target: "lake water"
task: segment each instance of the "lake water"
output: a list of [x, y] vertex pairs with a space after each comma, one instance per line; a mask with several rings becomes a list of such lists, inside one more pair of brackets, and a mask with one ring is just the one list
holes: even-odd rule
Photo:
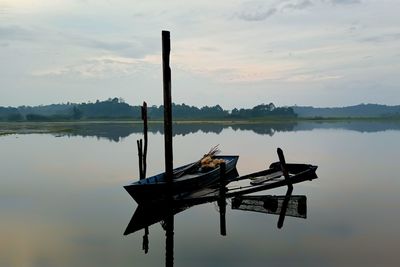
[[[276, 148], [280, 146], [284, 150], [287, 162], [309, 163], [318, 165], [318, 179], [295, 185], [293, 194], [307, 196], [307, 219], [286, 217], [283, 229], [276, 229], [278, 216], [227, 209], [227, 236], [219, 236], [219, 216], [215, 204], [205, 204], [191, 208], [175, 216], [174, 266], [398, 266], [398, 245], [400, 241], [400, 178], [397, 173], [400, 155], [400, 124], [385, 122], [308, 123], [244, 125], [188, 124], [175, 126], [174, 147], [174, 166], [198, 160], [212, 145], [219, 144], [224, 154], [239, 154], [240, 158], [237, 167], [240, 174], [250, 173], [267, 167], [272, 162], [277, 161]], [[147, 255], [141, 250], [143, 231], [127, 236], [122, 235], [137, 205], [122, 187], [138, 178], [136, 140], [141, 138], [140, 127], [125, 123], [124, 124], [69, 124], [69, 131], [45, 134], [25, 129], [22, 134], [0, 136], [0, 213], [0, 267], [89, 266], [163, 266], [165, 258], [165, 233], [159, 223], [150, 227], [150, 249]], [[148, 176], [164, 170], [162, 125], [152, 125], [149, 132]], [[285, 194], [285, 188], [265, 192], [274, 195]]]

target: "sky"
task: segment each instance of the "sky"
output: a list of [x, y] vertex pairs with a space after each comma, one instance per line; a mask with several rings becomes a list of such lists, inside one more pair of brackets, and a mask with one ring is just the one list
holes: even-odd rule
[[145, 100], [150, 105], [160, 105], [162, 100], [161, 30], [169, 30], [171, 34], [172, 97], [174, 102], [199, 106], [220, 104], [223, 108], [246, 107], [272, 102], [279, 106], [301, 105], [326, 106], [344, 106], [362, 103], [400, 104], [400, 0], [293, 0], [215, 1], [97, 0], [0, 0], [0, 106], [14, 106], [104, 100], [111, 97], [122, 97], [128, 104], [137, 105]]

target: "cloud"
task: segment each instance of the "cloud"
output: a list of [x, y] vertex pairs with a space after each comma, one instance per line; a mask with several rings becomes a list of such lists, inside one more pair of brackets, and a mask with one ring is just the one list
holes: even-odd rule
[[6, 6], [3, 6], [0, 2], [0, 17], [8, 14], [9, 10], [10, 9]]
[[314, 5], [313, 1], [307, 0], [303, 0], [299, 1], [297, 0], [293, 1], [288, 0], [282, 1], [274, 4], [267, 7], [265, 6], [265, 2], [256, 1], [250, 2], [245, 3], [242, 7], [242, 11], [236, 13], [236, 17], [242, 20], [247, 21], [261, 21], [265, 20], [281, 11], [288, 10], [300, 10], [305, 9]]
[[362, 2], [359, 0], [329, 0], [329, 2], [333, 3], [331, 4], [342, 5], [356, 4], [360, 4]]
[[0, 26], [0, 40], [6, 41], [15, 40], [31, 40], [32, 38], [32, 34], [30, 31], [18, 26], [12, 25], [14, 26]]
[[147, 55], [152, 54], [159, 49], [158, 40], [143, 37], [139, 38], [125, 38], [118, 39], [118, 37], [113, 38], [84, 36], [82, 34], [54, 32], [46, 28], [41, 28], [33, 30], [15, 25], [9, 26], [0, 26], [0, 41], [6, 42], [13, 41], [19, 41], [28, 42], [30, 46], [34, 43], [38, 43], [41, 45], [45, 44], [65, 46], [65, 45], [76, 46], [92, 50], [95, 49], [114, 53], [120, 56], [142, 58]]
[[344, 76], [338, 75], [333, 75], [315, 74], [303, 74], [301, 75], [296, 75], [288, 78], [287, 81], [294, 82], [313, 82], [331, 80], [335, 80], [340, 79]]
[[265, 10], [260, 10], [256, 8], [254, 10], [244, 11], [241, 12], [237, 14], [237, 17], [243, 20], [248, 21], [261, 21], [266, 19], [270, 17], [276, 13], [277, 11], [277, 9], [276, 8], [272, 8]]
[[272, 4], [268, 7], [265, 6], [265, 2], [261, 1], [254, 1], [246, 2], [242, 7], [242, 11], [236, 13], [236, 17], [242, 20], [249, 21], [262, 21], [280, 12], [290, 10], [301, 10], [306, 9], [315, 5], [319, 2], [326, 3], [334, 5], [343, 5], [360, 4], [362, 0], [286, 0], [284, 1], [278, 1]]
[[298, 71], [301, 67], [299, 64], [293, 63], [281, 63], [281, 62], [265, 64], [263, 63], [259, 64], [255, 63], [241, 64], [229, 65], [206, 65], [200, 64], [194, 65], [189, 62], [182, 62], [176, 67], [180, 70], [193, 74], [209, 78], [221, 83], [243, 83], [264, 81], [271, 80], [286, 80], [288, 75], [294, 71]]
[[117, 40], [109, 41], [101, 40], [98, 38], [94, 38], [79, 36], [74, 36], [71, 38], [67, 37], [67, 38], [71, 44], [80, 46], [88, 48], [92, 48], [106, 51], [113, 52], [121, 56], [130, 57], [142, 58], [149, 54], [153, 53], [157, 50], [158, 46], [157, 47], [158, 42], [154, 41], [143, 40], [139, 41], [135, 40]]
[[291, 3], [287, 4], [282, 7], [282, 11], [284, 9], [288, 9], [301, 10], [310, 7], [314, 5], [311, 1], [307, 0], [302, 1], [293, 3]]
[[367, 37], [360, 40], [363, 42], [372, 42], [376, 43], [391, 42], [400, 40], [400, 32], [398, 33], [390, 33], [373, 36]]
[[34, 76], [40, 77], [47, 76], [65, 76], [89, 78], [97, 78], [116, 77], [127, 76], [144, 71], [153, 69], [153, 61], [152, 57], [139, 60], [133, 58], [110, 56], [102, 56], [100, 57], [87, 59], [75, 64], [42, 70], [36, 71], [31, 74]]

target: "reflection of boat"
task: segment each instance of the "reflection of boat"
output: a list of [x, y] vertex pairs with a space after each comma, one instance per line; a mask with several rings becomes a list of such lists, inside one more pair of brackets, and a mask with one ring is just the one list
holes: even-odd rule
[[[258, 195], [244, 196], [239, 195], [232, 199], [232, 209], [253, 212], [258, 212], [283, 216], [287, 216], [303, 218], [307, 218], [307, 197], [303, 195], [290, 196], [292, 195], [284, 196]], [[123, 235], [128, 235], [158, 222], [165, 220], [169, 214], [175, 215], [192, 207], [203, 204], [213, 202], [211, 199], [203, 198], [201, 197], [182, 200], [175, 200], [169, 204], [167, 201], [143, 203], [138, 205]], [[219, 200], [225, 203], [226, 198], [218, 199], [217, 194], [213, 200], [217, 202]], [[284, 203], [285, 199], [288, 201], [286, 208]]]
[[190, 205], [184, 205], [182, 202], [182, 205], [168, 205], [168, 201], [162, 201], [158, 202], [148, 203], [138, 205], [123, 235], [128, 235], [151, 225], [164, 220], [170, 215], [174, 215], [187, 209], [191, 207]]
[[[191, 168], [197, 163], [191, 163], [174, 170], [174, 173], [181, 173], [185, 170], [191, 170], [181, 175], [173, 178], [171, 185], [167, 184], [165, 173], [163, 173], [138, 181], [124, 187], [133, 198], [139, 203], [144, 201], [155, 200], [165, 198], [166, 192], [172, 193], [172, 195], [178, 194], [184, 192], [188, 192], [193, 191], [211, 184], [217, 181], [220, 177], [220, 167], [217, 167], [210, 170], [204, 170], [200, 168]], [[238, 156], [215, 156], [215, 158], [225, 160], [226, 174], [235, 169], [238, 160]], [[167, 190], [169, 185], [171, 190]]]
[[290, 196], [278, 196], [264, 195], [258, 196], [253, 195], [249, 196], [237, 196], [232, 199], [232, 209], [239, 210], [258, 212], [270, 214], [280, 215], [285, 199], [289, 202], [287, 204], [287, 208], [284, 215], [289, 216], [302, 218], [306, 218], [307, 209], [306, 200], [307, 202], [306, 196], [302, 195]]

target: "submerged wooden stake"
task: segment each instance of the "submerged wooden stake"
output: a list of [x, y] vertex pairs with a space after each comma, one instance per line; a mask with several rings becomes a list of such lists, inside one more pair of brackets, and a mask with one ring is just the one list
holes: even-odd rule
[[145, 102], [143, 102], [143, 106], [141, 108], [141, 114], [143, 122], [143, 131], [144, 137], [143, 156], [143, 166], [142, 170], [143, 172], [143, 176], [146, 177], [147, 165], [147, 156], [148, 138], [148, 127], [147, 108], [147, 103]]
[[140, 139], [138, 140], [137, 141], [138, 154], [139, 166], [139, 176], [140, 180], [144, 179], [145, 177], [143, 171], [143, 152], [142, 145], [143, 147], [142, 139]]

